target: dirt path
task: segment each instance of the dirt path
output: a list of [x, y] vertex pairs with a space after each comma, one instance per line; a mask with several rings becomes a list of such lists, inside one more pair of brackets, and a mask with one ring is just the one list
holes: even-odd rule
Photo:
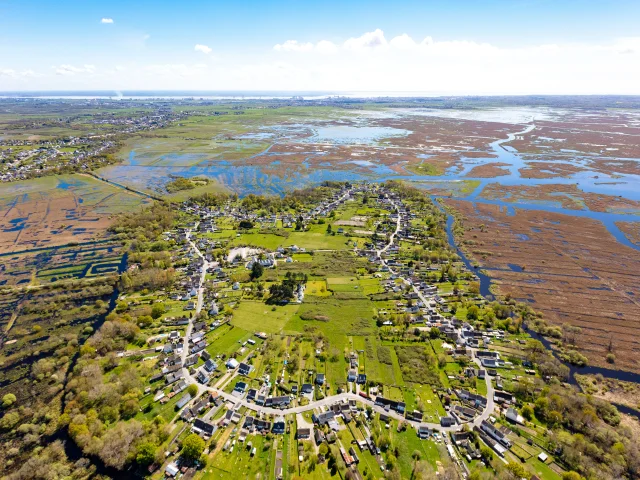
[[208, 454], [209, 458], [213, 458], [215, 455], [221, 451], [226, 442], [229, 438], [232, 432], [232, 429], [228, 428], [227, 427], [224, 431], [222, 436], [217, 440], [215, 449]]

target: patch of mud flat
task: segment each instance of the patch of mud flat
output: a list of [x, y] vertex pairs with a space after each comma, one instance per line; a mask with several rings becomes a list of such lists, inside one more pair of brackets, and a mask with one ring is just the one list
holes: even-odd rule
[[445, 199], [446, 204], [454, 208], [461, 215], [464, 234], [456, 236], [456, 243], [461, 245], [466, 254], [478, 262], [497, 283], [501, 294], [509, 294], [518, 301], [527, 303], [550, 323], [558, 325], [568, 324], [579, 326], [583, 331], [575, 338], [578, 349], [588, 357], [590, 365], [612, 368], [606, 361], [610, 343], [616, 358], [614, 368], [622, 370], [640, 372], [640, 275], [640, 252], [617, 241], [601, 222], [593, 219], [543, 211], [518, 209], [517, 203], [512, 213], [500, 206]]

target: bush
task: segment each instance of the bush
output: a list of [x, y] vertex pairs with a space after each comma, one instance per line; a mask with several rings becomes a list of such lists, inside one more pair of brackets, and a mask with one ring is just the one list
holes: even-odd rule
[[7, 408], [14, 404], [16, 400], [16, 396], [12, 393], [8, 393], [3, 396], [2, 400], [2, 404], [4, 408]]

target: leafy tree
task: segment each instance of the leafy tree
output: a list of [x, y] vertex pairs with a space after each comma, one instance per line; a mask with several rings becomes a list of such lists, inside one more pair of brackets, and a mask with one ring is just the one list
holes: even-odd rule
[[329, 450], [327, 444], [323, 442], [320, 446], [319, 449], [319, 453], [326, 457]]
[[153, 443], [145, 442], [138, 445], [137, 449], [136, 462], [141, 465], [149, 465], [154, 462], [156, 453], [156, 447]]
[[242, 229], [249, 229], [253, 228], [253, 224], [251, 221], [247, 220], [243, 220], [239, 222], [239, 228]]
[[574, 471], [567, 471], [569, 472], [564, 472], [562, 475], [562, 480], [583, 480], [583, 477], [578, 473]]
[[492, 462], [494, 457], [494, 454], [491, 448], [484, 446], [480, 448], [480, 453], [483, 460], [488, 464]]
[[157, 319], [163, 316], [166, 310], [165, 305], [162, 303], [157, 303], [153, 305], [151, 313], [151, 317], [154, 319]]
[[530, 405], [526, 405], [522, 407], [521, 412], [522, 415], [525, 419], [530, 420], [533, 418], [534, 411], [532, 407]]
[[152, 325], [153, 324], [153, 320], [152, 316], [147, 315], [143, 315], [137, 318], [137, 324], [141, 326], [142, 327], [147, 327]]
[[505, 466], [506, 470], [512, 475], [514, 479], [518, 479], [518, 480], [526, 478], [529, 479], [530, 475], [522, 464], [514, 462], [510, 462]]
[[120, 409], [121, 413], [124, 418], [130, 418], [137, 414], [140, 409], [139, 401], [134, 393], [128, 393], [122, 397], [121, 402]]
[[385, 451], [390, 447], [391, 443], [389, 436], [387, 434], [383, 434], [378, 438], [377, 443], [378, 448], [379, 448], [383, 451]]
[[192, 397], [196, 397], [194, 396], [197, 395], [198, 391], [198, 386], [195, 384], [190, 384], [187, 388], [187, 393], [189, 393]]
[[261, 277], [264, 273], [264, 269], [263, 265], [256, 261], [257, 262], [254, 262], [251, 269], [250, 277], [253, 281], [254, 280]]
[[205, 447], [205, 442], [201, 437], [194, 433], [192, 433], [185, 438], [182, 444], [182, 454], [186, 459], [191, 460], [195, 460], [199, 459], [203, 452]]

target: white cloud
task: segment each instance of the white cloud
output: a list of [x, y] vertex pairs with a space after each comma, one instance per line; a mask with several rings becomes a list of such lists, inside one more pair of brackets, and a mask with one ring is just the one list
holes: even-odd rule
[[[430, 94], [640, 94], [640, 86], [634, 79], [640, 78], [640, 63], [635, 57], [640, 55], [640, 37], [620, 38], [598, 44], [575, 43], [555, 44], [542, 43], [531, 46], [504, 46], [477, 41], [452, 39], [436, 40], [428, 36], [419, 41], [404, 33], [387, 40], [382, 29], [376, 29], [338, 44], [326, 40], [302, 44], [292, 39], [275, 49], [281, 52], [306, 51], [307, 55], [287, 57], [291, 64], [281, 76], [276, 88], [351, 91], [410, 91]], [[280, 70], [272, 67], [273, 77]], [[260, 82], [268, 82], [269, 78], [265, 75]], [[320, 55], [329, 51], [332, 55]]]
[[115, 21], [111, 18], [107, 17], [103, 17], [101, 20], [101, 23], [104, 24], [113, 24], [114, 22]]
[[272, 48], [276, 51], [281, 52], [307, 52], [316, 51], [325, 54], [336, 52], [338, 50], [338, 46], [332, 42], [327, 40], [322, 40], [315, 44], [308, 42], [299, 42], [295, 40], [288, 40], [281, 44], [277, 44]]
[[212, 50], [209, 46], [201, 44], [196, 44], [194, 48], [195, 51], [201, 52], [205, 54], [209, 54], [213, 51]]
[[353, 50], [378, 49], [382, 49], [386, 48], [388, 44], [381, 29], [377, 29], [372, 32], [368, 32], [359, 37], [349, 39], [344, 42], [344, 46], [346, 49]]
[[338, 50], [338, 46], [332, 42], [326, 40], [322, 40], [317, 43], [315, 47], [318, 52], [323, 53], [333, 53], [337, 51]]
[[92, 65], [84, 65], [81, 67], [77, 67], [72, 65], [64, 64], [57, 67], [52, 67], [54, 70], [56, 75], [61, 75], [65, 76], [78, 74], [83, 73], [94, 74], [96, 71], [96, 67]]
[[[283, 41], [268, 51], [257, 52], [253, 49], [233, 51], [234, 55], [223, 55], [215, 62], [209, 61], [217, 49], [191, 63], [186, 63], [178, 53], [164, 52], [162, 64], [150, 64], [147, 56], [134, 56], [137, 44], [142, 50], [145, 37], [141, 32], [134, 35], [136, 42], [122, 44], [131, 55], [120, 57], [109, 65], [86, 65], [75, 57], [56, 65], [42, 76], [26, 69], [37, 63], [4, 64], [0, 69], [1, 83], [4, 89], [46, 89], [98, 89], [291, 90], [346, 92], [414, 92], [419, 95], [546, 94], [640, 94], [640, 36], [614, 39], [597, 43], [560, 43], [540, 42], [536, 45], [520, 46], [484, 43], [480, 40], [451, 38], [442, 40], [415, 36], [397, 32], [385, 38], [384, 32], [372, 28], [370, 32], [339, 40], [324, 38]], [[148, 49], [151, 54], [159, 46], [149, 45]]]
[[389, 43], [392, 47], [402, 49], [408, 49], [415, 48], [417, 45], [415, 41], [407, 34], [402, 34], [402, 35], [394, 37]]
[[427, 36], [422, 40], [421, 45], [426, 46], [432, 45], [434, 42], [431, 36]]
[[314, 46], [312, 43], [301, 43], [295, 40], [287, 40], [282, 44], [278, 44], [274, 46], [274, 50], [279, 51], [307, 52], [313, 50]]
[[640, 37], [625, 37], [617, 40], [616, 44], [612, 47], [617, 53], [622, 54], [631, 54], [640, 52]]
[[37, 73], [30, 69], [25, 70], [21, 71], [17, 71], [13, 69], [0, 69], [0, 76], [2, 76], [16, 79], [17, 78], [31, 78], [42, 77], [43, 75]]

